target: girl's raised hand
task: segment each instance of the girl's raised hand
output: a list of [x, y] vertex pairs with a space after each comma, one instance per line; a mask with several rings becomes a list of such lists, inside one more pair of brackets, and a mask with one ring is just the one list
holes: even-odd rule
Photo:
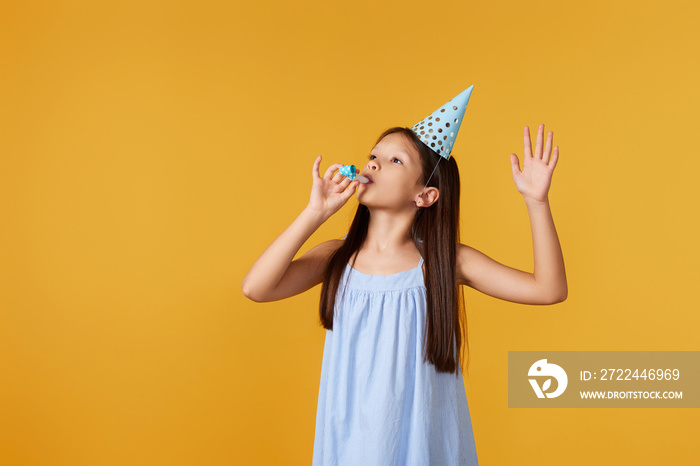
[[313, 180], [312, 189], [309, 203], [307, 208], [321, 214], [324, 218], [328, 218], [340, 209], [349, 199], [355, 192], [360, 182], [356, 180], [352, 181], [348, 178], [336, 173], [339, 168], [344, 165], [336, 163], [328, 167], [323, 177], [320, 176], [319, 169], [322, 158], [319, 154], [314, 163], [312, 172]]
[[558, 160], [559, 148], [555, 147], [552, 155], [552, 147], [553, 131], [549, 132], [543, 154], [542, 146], [544, 129], [544, 124], [540, 124], [538, 131], [535, 154], [532, 154], [529, 126], [524, 127], [524, 151], [523, 170], [519, 170], [519, 160], [515, 153], [510, 154], [513, 178], [517, 189], [523, 196], [526, 201], [545, 202], [548, 198], [548, 193], [551, 183], [552, 174]]

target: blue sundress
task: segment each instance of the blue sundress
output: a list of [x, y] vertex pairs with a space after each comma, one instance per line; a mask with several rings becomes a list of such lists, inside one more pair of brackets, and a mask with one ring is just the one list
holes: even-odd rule
[[433, 364], [424, 361], [422, 352], [427, 304], [421, 257], [417, 268], [389, 275], [371, 275], [359, 272], [347, 264], [342, 276], [337, 296], [332, 330], [326, 330], [316, 417], [313, 457], [313, 466], [380, 466], [402, 465], [470, 466], [478, 464], [474, 438], [461, 367], [458, 374], [438, 373]]

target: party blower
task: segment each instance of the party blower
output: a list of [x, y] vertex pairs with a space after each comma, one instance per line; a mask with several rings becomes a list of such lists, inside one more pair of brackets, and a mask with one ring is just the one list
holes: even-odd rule
[[357, 173], [357, 168], [353, 165], [348, 165], [340, 167], [339, 172], [342, 175], [348, 178], [352, 181], [357, 180], [364, 184], [371, 183], [370, 179]]

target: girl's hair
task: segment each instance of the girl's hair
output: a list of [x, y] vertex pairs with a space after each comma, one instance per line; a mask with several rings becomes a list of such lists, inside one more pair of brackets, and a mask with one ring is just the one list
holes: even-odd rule
[[[413, 131], [406, 127], [391, 127], [378, 138], [377, 144], [388, 134], [401, 133], [411, 141], [420, 155], [422, 170], [421, 184], [425, 184], [434, 170], [428, 185], [439, 189], [439, 199], [429, 207], [417, 209], [411, 229], [412, 240], [423, 257], [425, 266], [424, 277], [427, 298], [426, 337], [423, 348], [423, 361], [434, 364], [438, 372], [457, 373], [457, 367], [463, 360], [462, 333], [467, 349], [468, 342], [463, 290], [456, 283], [456, 246], [459, 242], [460, 182], [457, 164], [453, 158], [440, 160], [440, 156], [421, 141]], [[365, 205], [359, 204], [345, 241], [331, 256], [322, 286], [320, 301], [320, 319], [323, 327], [332, 331], [335, 300], [343, 272], [353, 254], [360, 249], [366, 239], [370, 215], [369, 210]], [[453, 352], [456, 346], [458, 353]]]

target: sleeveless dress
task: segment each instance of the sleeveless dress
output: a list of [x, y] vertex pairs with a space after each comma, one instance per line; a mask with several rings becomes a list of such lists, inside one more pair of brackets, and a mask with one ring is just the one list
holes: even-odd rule
[[[427, 304], [421, 259], [417, 268], [389, 275], [372, 275], [361, 273], [347, 264], [342, 276], [337, 296], [332, 330], [326, 330], [317, 408], [313, 456], [313, 466], [380, 466], [403, 465], [470, 466], [478, 464], [475, 443], [462, 373], [438, 373], [433, 364], [423, 361], [422, 351]], [[453, 347], [456, 355], [456, 341]]]

